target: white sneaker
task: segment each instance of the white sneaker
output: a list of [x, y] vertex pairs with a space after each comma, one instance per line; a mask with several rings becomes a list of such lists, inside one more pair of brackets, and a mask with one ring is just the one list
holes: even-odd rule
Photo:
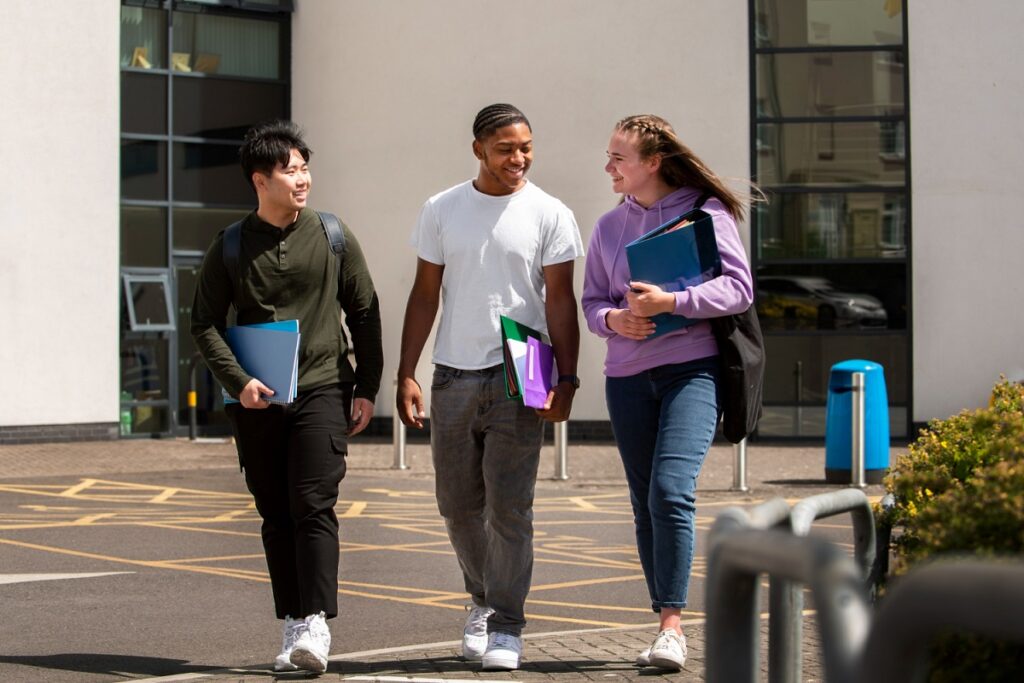
[[649, 647], [641, 651], [637, 657], [635, 661], [635, 665], [641, 667], [645, 667], [650, 665], [651, 648]]
[[462, 651], [464, 659], [471, 661], [479, 661], [482, 657], [487, 646], [488, 639], [487, 634], [487, 620], [494, 610], [488, 607], [473, 604], [465, 606], [469, 613], [466, 619], [463, 636]]
[[295, 643], [289, 658], [290, 662], [297, 668], [318, 673], [325, 673], [331, 642], [331, 635], [324, 615], [322, 611], [317, 614], [307, 616], [304, 620], [305, 628]]
[[649, 664], [656, 667], [676, 671], [681, 670], [686, 659], [687, 651], [685, 636], [679, 634], [673, 629], [667, 629], [658, 634], [650, 649]]
[[487, 647], [482, 658], [482, 669], [487, 670], [513, 670], [518, 669], [522, 650], [522, 641], [521, 637], [505, 632], [491, 632], [488, 637]]
[[290, 655], [297, 641], [306, 628], [306, 624], [304, 620], [293, 619], [289, 616], [286, 616], [284, 621], [282, 647], [280, 654], [276, 657], [273, 670], [281, 672], [298, 670], [296, 666], [290, 662]]

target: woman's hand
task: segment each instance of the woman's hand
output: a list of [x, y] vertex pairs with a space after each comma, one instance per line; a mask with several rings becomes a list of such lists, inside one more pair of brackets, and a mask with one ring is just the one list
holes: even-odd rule
[[655, 332], [655, 325], [649, 318], [636, 316], [627, 309], [616, 309], [608, 311], [605, 319], [607, 327], [619, 335], [633, 340], [642, 341]]
[[671, 314], [675, 312], [676, 300], [674, 295], [653, 284], [635, 281], [630, 281], [626, 297], [630, 312], [635, 316], [648, 318], [661, 313], [667, 313]]

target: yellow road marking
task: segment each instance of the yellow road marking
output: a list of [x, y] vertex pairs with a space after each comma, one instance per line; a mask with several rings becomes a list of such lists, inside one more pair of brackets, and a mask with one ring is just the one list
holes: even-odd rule
[[640, 574], [632, 574], [624, 576], [610, 577], [606, 577], [594, 579], [588, 579], [550, 584], [545, 584], [533, 585], [530, 592], [562, 589], [621, 582], [625, 582], [644, 579], [643, 573]]
[[151, 498], [148, 502], [153, 503], [160, 503], [165, 502], [173, 496], [180, 491], [180, 489], [174, 488], [165, 488], [162, 492], [155, 496]]
[[346, 511], [338, 516], [340, 518], [347, 518], [358, 517], [368, 507], [368, 503], [364, 501], [357, 502], [353, 502]]
[[74, 497], [80, 492], [92, 486], [96, 480], [90, 479], [83, 479], [76, 485], [66, 489], [58, 494], [56, 494], [62, 497]]

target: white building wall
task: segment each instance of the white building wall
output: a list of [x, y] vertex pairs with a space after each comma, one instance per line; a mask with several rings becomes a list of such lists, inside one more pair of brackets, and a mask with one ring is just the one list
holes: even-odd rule
[[[415, 254], [407, 241], [418, 212], [426, 197], [476, 175], [477, 164], [471, 152], [471, 125], [477, 110], [494, 102], [512, 102], [526, 113], [534, 128], [535, 156], [531, 179], [574, 209], [585, 244], [598, 217], [617, 203], [604, 170], [606, 145], [614, 122], [627, 114], [657, 113], [671, 121], [684, 140], [724, 177], [749, 178], [749, 103], [747, 3], [694, 0], [524, 0], [515, 4], [487, 0], [435, 0], [431, 2], [328, 0], [299, 0], [293, 26], [293, 118], [305, 127], [313, 150], [313, 205], [338, 212], [355, 231], [367, 254], [382, 301], [386, 362], [384, 383], [376, 415], [393, 415], [393, 389], [404, 309], [415, 270]], [[607, 420], [603, 394], [604, 345], [580, 323], [583, 331], [580, 371], [584, 389], [577, 395], [573, 418]], [[419, 383], [429, 387], [431, 339], [417, 371]], [[582, 290], [583, 259], [577, 263], [577, 294]]]
[[4, 0], [0, 5], [0, 85], [4, 94], [0, 114], [0, 188], [0, 291], [5, 307], [0, 324], [0, 426], [116, 422], [118, 418], [118, 277], [119, 1], [63, 2], [59, 0]]
[[914, 422], [945, 417], [967, 407], [983, 406], [1000, 373], [1024, 381], [1024, 218], [1019, 210], [1024, 164], [1020, 129], [1024, 119], [1024, 73], [1015, 59], [1024, 27], [1024, 4], [1016, 0], [995, 0], [966, 4], [952, 0], [916, 0], [909, 4], [909, 43], [912, 198], [913, 354]]

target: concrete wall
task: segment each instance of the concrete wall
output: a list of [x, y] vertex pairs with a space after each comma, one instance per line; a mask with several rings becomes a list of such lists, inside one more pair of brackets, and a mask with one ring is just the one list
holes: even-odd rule
[[0, 324], [0, 426], [116, 422], [118, 418], [118, 271], [119, 3], [115, 0], [74, 3], [57, 0], [5, 0], [0, 6], [0, 81], [4, 93], [0, 116], [0, 188], [0, 287], [5, 307]]
[[[665, 116], [697, 153], [723, 176], [749, 178], [749, 103], [747, 5], [743, 2], [713, 3], [700, 0], [559, 0], [527, 0], [513, 4], [487, 0], [437, 0], [430, 2], [327, 0], [299, 0], [293, 28], [293, 117], [305, 127], [313, 149], [314, 205], [339, 212], [354, 229], [367, 253], [382, 300], [386, 356], [385, 379], [376, 414], [391, 415], [402, 318], [415, 267], [415, 254], [407, 241], [420, 207], [428, 196], [476, 175], [477, 164], [470, 150], [472, 121], [479, 108], [503, 100], [521, 107], [533, 124], [536, 153], [531, 179], [574, 209], [585, 244], [596, 219], [618, 202], [603, 168], [607, 143], [614, 122], [627, 114], [651, 112]], [[580, 369], [584, 389], [577, 395], [573, 418], [607, 420], [603, 396], [604, 343], [584, 330]], [[431, 340], [417, 372], [421, 384], [429, 384]], [[577, 292], [581, 292], [583, 263], [577, 265]]]
[[911, 1], [908, 18], [913, 221], [912, 256], [914, 331], [914, 421], [950, 415], [965, 407], [984, 406], [991, 387], [1001, 373], [1024, 380], [1024, 315], [1021, 310], [1024, 299], [1024, 220], [1019, 209], [1020, 183], [1024, 173], [1024, 157], [1021, 153], [1021, 123], [1024, 119], [1024, 73], [1013, 58], [1024, 26], [1024, 5], [1017, 0], [995, 0], [967, 5], [953, 0]]

